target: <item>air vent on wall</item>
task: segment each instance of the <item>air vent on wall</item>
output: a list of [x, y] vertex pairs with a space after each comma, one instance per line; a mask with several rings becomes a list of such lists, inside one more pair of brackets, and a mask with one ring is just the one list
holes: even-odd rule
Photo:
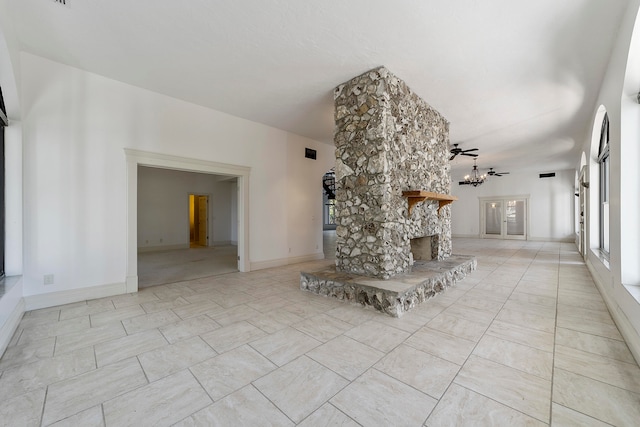
[[555, 173], [541, 173], [540, 175], [539, 173], [539, 178], [546, 178], [555, 177]]
[[317, 156], [317, 151], [313, 149], [307, 148], [305, 148], [305, 157], [311, 159], [316, 160]]

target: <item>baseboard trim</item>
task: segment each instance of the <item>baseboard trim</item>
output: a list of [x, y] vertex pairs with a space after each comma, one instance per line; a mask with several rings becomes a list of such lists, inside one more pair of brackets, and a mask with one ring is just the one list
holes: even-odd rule
[[626, 343], [637, 363], [640, 363], [640, 337], [633, 326], [627, 318], [625, 314], [621, 312], [617, 304], [610, 296], [600, 278], [595, 267], [589, 259], [587, 259], [586, 265], [593, 278], [596, 285], [614, 321]]
[[478, 234], [452, 234], [452, 238], [480, 238], [480, 235]]
[[320, 260], [325, 258], [324, 253], [315, 253], [317, 254], [312, 254], [300, 256], [264, 261], [255, 262], [251, 262], [251, 271], [264, 269], [284, 266], [294, 264], [311, 261]]
[[24, 298], [27, 311], [37, 309], [72, 303], [82, 301], [118, 295], [127, 293], [127, 283], [115, 283], [83, 288], [26, 296]]
[[183, 249], [187, 249], [190, 247], [189, 244], [176, 244], [174, 245], [164, 245], [154, 246], [138, 247], [138, 252], [153, 252], [170, 250]]
[[25, 303], [23, 298], [20, 298], [15, 306], [5, 321], [0, 327], [0, 357], [3, 355], [19, 325], [25, 311]]
[[559, 238], [539, 237], [534, 237], [530, 236], [526, 239], [530, 241], [543, 242], [549, 242], [570, 243], [575, 243], [575, 239], [572, 237]]

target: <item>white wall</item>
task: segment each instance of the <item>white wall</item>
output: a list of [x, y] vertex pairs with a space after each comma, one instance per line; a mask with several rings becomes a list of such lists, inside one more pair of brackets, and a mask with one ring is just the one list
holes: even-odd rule
[[[300, 248], [298, 253], [308, 255], [317, 241], [306, 242], [307, 236], [296, 220], [310, 217], [306, 207], [292, 202], [299, 193], [319, 192], [319, 179], [326, 168], [308, 168], [303, 157], [288, 156], [295, 146], [310, 146], [319, 150], [319, 156], [333, 155], [333, 147], [279, 130], [128, 85], [31, 55], [22, 53], [24, 167], [24, 246], [25, 256], [24, 295], [31, 295], [125, 282], [126, 268], [126, 166], [124, 148], [128, 148], [242, 166], [251, 168], [249, 203], [249, 254], [252, 265], [258, 267], [290, 258], [288, 248]], [[55, 274], [55, 284], [44, 287], [44, 274]], [[295, 182], [296, 194], [288, 194], [290, 182]]]
[[489, 177], [485, 183], [477, 187], [465, 185], [460, 186], [457, 179], [452, 179], [452, 194], [460, 199], [452, 204], [452, 235], [457, 236], [480, 236], [480, 197], [497, 197], [523, 195], [529, 195], [529, 240], [551, 240], [574, 241], [573, 207], [576, 202], [574, 194], [574, 186], [575, 170], [555, 171], [556, 176], [551, 178], [539, 178], [538, 172], [519, 173], [511, 171], [509, 175], [498, 177]]
[[188, 194], [209, 195], [208, 219], [209, 229], [209, 244], [212, 245], [216, 242], [229, 242], [231, 238], [231, 227], [237, 227], [237, 221], [231, 222], [231, 189], [236, 190], [237, 186], [236, 182], [220, 181], [220, 176], [207, 174], [145, 167], [138, 167], [138, 248], [155, 249], [178, 247], [189, 248], [189, 218]]
[[[640, 0], [631, 0], [619, 28], [618, 37], [613, 50], [594, 110], [594, 119], [598, 106], [602, 105], [606, 108], [610, 121], [610, 161], [611, 165], [610, 184], [610, 255], [608, 264], [599, 257], [598, 212], [598, 184], [597, 144], [592, 144], [591, 134], [584, 140], [583, 151], [590, 166], [588, 179], [592, 185], [588, 190], [589, 208], [586, 213], [587, 231], [587, 264], [595, 279], [608, 307], [636, 360], [640, 361], [640, 267], [638, 260], [640, 252], [640, 173], [638, 166], [640, 151], [638, 147], [640, 107], [635, 99], [640, 86], [640, 25], [637, 21]], [[577, 168], [581, 158], [576, 158]], [[631, 294], [635, 291], [636, 297]]]

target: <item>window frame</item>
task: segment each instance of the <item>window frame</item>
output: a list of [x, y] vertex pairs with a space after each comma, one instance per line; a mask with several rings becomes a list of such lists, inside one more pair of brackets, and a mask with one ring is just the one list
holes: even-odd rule
[[599, 176], [599, 249], [604, 256], [609, 257], [609, 208], [610, 186], [610, 151], [609, 120], [608, 115], [606, 112], [602, 121], [600, 136], [600, 141], [598, 154]]

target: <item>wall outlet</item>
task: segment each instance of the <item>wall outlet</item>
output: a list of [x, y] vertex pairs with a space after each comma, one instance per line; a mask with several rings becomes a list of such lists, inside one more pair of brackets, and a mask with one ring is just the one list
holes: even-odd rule
[[44, 285], [50, 285], [54, 284], [54, 275], [52, 274], [46, 274], [48, 275], [44, 275], [43, 280]]

